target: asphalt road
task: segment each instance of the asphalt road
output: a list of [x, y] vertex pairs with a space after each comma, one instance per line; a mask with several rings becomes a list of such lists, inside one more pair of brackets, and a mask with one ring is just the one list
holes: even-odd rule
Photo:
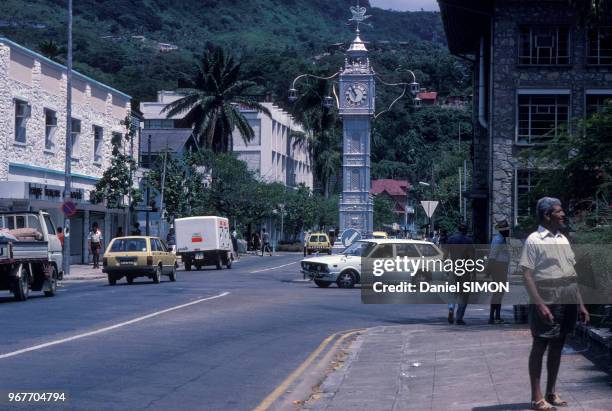
[[[64, 284], [55, 298], [34, 297], [23, 303], [13, 302], [8, 292], [0, 296], [0, 391], [5, 398], [8, 391], [34, 392], [48, 391], [65, 392], [69, 401], [60, 409], [117, 410], [251, 410], [276, 387], [331, 333], [356, 328], [440, 320], [446, 314], [443, 306], [391, 305], [362, 305], [359, 289], [318, 288], [309, 282], [300, 282], [298, 253], [270, 257], [249, 256], [236, 263], [231, 270], [178, 271], [178, 282], [163, 281], [157, 285], [143, 278], [130, 286], [123, 280], [115, 287], [103, 281]], [[1, 398], [0, 409], [8, 407], [6, 400]]]

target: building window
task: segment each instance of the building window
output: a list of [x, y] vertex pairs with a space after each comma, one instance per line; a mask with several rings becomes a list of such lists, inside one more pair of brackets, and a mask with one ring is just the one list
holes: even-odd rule
[[522, 27], [520, 30], [519, 47], [519, 64], [532, 65], [561, 65], [570, 63], [570, 35], [568, 27]]
[[[612, 103], [612, 94], [586, 94], [586, 113], [588, 117], [595, 113], [601, 113], [611, 108], [610, 103]], [[609, 103], [606, 108], [606, 101], [609, 101]]]
[[55, 135], [57, 127], [57, 116], [55, 111], [48, 109], [44, 109], [45, 119], [45, 149], [51, 151], [55, 150]]
[[517, 218], [517, 222], [526, 218], [535, 217], [535, 208], [537, 200], [536, 196], [534, 192], [536, 187], [542, 178], [542, 171], [526, 169], [516, 170], [516, 184], [515, 188], [516, 208], [515, 213]]
[[27, 120], [30, 116], [31, 109], [27, 102], [19, 100], [15, 100], [15, 141], [21, 143], [26, 143], [26, 126]]
[[612, 27], [597, 27], [589, 30], [588, 34], [587, 53], [587, 64], [598, 65], [612, 65]]
[[72, 143], [71, 152], [71, 159], [78, 160], [80, 152], [79, 149], [81, 129], [81, 121], [77, 119], [71, 119], [71, 139]]
[[145, 120], [144, 123], [144, 128], [147, 129], [170, 129], [175, 128], [175, 120], [171, 119], [152, 119], [150, 120]]
[[98, 126], [93, 125], [94, 145], [94, 154], [93, 158], [95, 163], [101, 163], [102, 159], [103, 137], [103, 128]]
[[517, 143], [528, 144], [537, 143], [557, 135], [561, 126], [568, 126], [569, 122], [569, 95], [518, 95], [518, 118]]

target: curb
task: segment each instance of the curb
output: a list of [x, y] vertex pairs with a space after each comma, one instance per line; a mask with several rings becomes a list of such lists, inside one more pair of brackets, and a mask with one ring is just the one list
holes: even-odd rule
[[76, 275], [78, 276], [71, 276], [67, 277], [67, 276], [63, 278], [62, 282], [73, 281], [81, 281], [94, 280], [105, 279], [108, 277], [105, 275], [100, 275], [84, 276], [80, 276]]

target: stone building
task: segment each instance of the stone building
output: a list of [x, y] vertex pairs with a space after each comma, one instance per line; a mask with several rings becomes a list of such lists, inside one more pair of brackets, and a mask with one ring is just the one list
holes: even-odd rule
[[534, 213], [535, 200], [529, 194], [545, 170], [535, 168], [519, 154], [527, 148], [546, 144], [562, 124], [569, 126], [573, 120], [597, 109], [608, 98], [612, 98], [612, 18], [604, 16], [599, 24], [584, 25], [576, 12], [565, 0], [518, 1], [514, 0], [445, 0], [440, 7], [449, 46], [452, 53], [471, 62], [473, 67], [473, 116], [474, 128], [473, 151], [473, 182], [470, 194], [473, 208], [474, 234], [478, 241], [487, 241], [490, 237], [495, 219], [506, 218], [515, 224]]
[[[0, 209], [6, 210], [43, 209], [51, 214], [56, 225], [63, 225], [63, 215], [60, 210], [64, 185], [65, 156], [67, 68], [5, 38], [0, 38]], [[107, 209], [102, 204], [94, 205], [89, 202], [89, 194], [110, 163], [112, 134], [124, 132], [124, 127], [119, 123], [131, 113], [130, 96], [81, 74], [73, 71], [72, 100], [72, 129], [74, 145], [72, 156], [72, 199], [77, 205], [77, 214], [71, 218], [71, 250], [73, 263], [87, 262], [88, 257], [86, 237], [92, 223], [97, 221], [108, 239], [118, 226], [125, 225], [125, 211]], [[138, 150], [136, 140], [134, 150]]]

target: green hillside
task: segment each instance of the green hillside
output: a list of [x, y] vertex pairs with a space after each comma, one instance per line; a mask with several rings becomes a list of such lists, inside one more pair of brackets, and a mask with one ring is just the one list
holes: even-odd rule
[[[207, 45], [220, 44], [229, 47], [234, 53], [242, 55], [260, 77], [267, 89], [278, 95], [286, 86], [284, 76], [273, 71], [279, 66], [308, 67], [313, 57], [323, 54], [330, 44], [350, 41], [353, 35], [347, 23], [354, 0], [177, 0], [170, 2], [163, 0], [74, 0], [74, 54], [75, 68], [132, 95], [137, 99], [153, 98], [157, 89], [176, 87], [177, 78], [192, 75], [194, 62]], [[5, 0], [0, 3], [0, 34], [36, 50], [42, 41], [52, 40], [61, 46], [65, 44], [66, 0]], [[438, 13], [400, 13], [371, 8], [371, 27], [364, 27], [364, 36], [369, 41], [393, 44], [400, 42], [414, 46], [445, 41]], [[158, 50], [158, 43], [168, 43], [178, 46], [178, 50], [163, 53]], [[256, 61], [260, 55], [272, 56], [276, 61]], [[276, 83], [283, 79], [283, 88]]]

